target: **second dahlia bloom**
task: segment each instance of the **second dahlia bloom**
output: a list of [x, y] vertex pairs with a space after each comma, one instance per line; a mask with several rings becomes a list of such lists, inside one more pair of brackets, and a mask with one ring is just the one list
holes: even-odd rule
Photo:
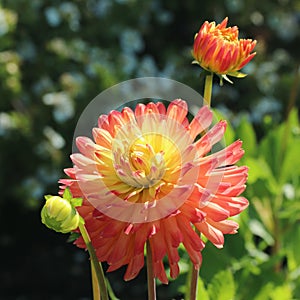
[[[71, 179], [61, 179], [61, 194], [65, 188], [69, 187], [74, 197], [80, 197], [84, 199], [82, 206], [76, 209], [84, 220], [99, 261], [106, 261], [109, 265], [109, 272], [126, 265], [125, 281], [135, 277], [143, 267], [145, 242], [149, 241], [153, 260], [154, 275], [164, 283], [168, 283], [162, 259], [167, 256], [170, 267], [170, 277], [175, 278], [179, 273], [178, 263], [180, 259], [177, 249], [182, 242], [195, 267], [199, 268], [202, 260], [201, 251], [205, 245], [201, 237], [204, 236], [220, 249], [224, 244], [224, 234], [232, 234], [237, 232], [238, 224], [228, 218], [237, 215], [248, 206], [248, 201], [239, 195], [244, 191], [248, 171], [247, 167], [234, 165], [242, 156], [244, 152], [241, 147], [241, 141], [237, 141], [218, 152], [212, 153], [212, 147], [222, 139], [226, 128], [226, 121], [221, 121], [208, 130], [212, 120], [212, 113], [206, 106], [202, 107], [191, 122], [187, 119], [188, 109], [185, 101], [178, 99], [171, 102], [167, 107], [161, 102], [136, 105], [134, 110], [127, 107], [120, 112], [114, 111], [99, 117], [98, 127], [93, 129], [93, 140], [86, 137], [77, 137], [77, 146], [80, 152], [70, 155], [75, 167], [64, 170]], [[86, 246], [80, 237], [75, 243], [80, 247]], [[195, 232], [195, 228], [200, 232], [201, 236]]]
[[251, 53], [256, 45], [256, 40], [248, 39], [238, 39], [239, 32], [237, 26], [231, 27], [227, 27], [228, 18], [226, 18], [219, 24], [217, 26], [215, 22], [204, 22], [199, 31], [195, 36], [192, 54], [195, 60], [194, 62], [199, 64], [203, 68], [208, 71], [224, 76], [229, 75], [238, 77], [242, 77], [244, 75], [237, 72], [241, 69], [254, 57], [256, 53]]

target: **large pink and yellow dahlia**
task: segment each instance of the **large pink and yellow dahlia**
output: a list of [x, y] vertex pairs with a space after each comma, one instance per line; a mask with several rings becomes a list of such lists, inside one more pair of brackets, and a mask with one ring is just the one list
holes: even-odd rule
[[[185, 101], [178, 99], [171, 102], [167, 108], [160, 102], [137, 105], [134, 111], [126, 107], [121, 112], [115, 111], [99, 117], [98, 127], [93, 129], [93, 140], [86, 137], [78, 137], [76, 142], [80, 152], [71, 155], [74, 166], [64, 171], [71, 179], [61, 179], [61, 192], [68, 186], [74, 197], [82, 197], [84, 201], [82, 206], [78, 208], [79, 213], [84, 219], [99, 261], [105, 261], [110, 265], [109, 272], [128, 264], [124, 279], [129, 280], [137, 276], [144, 264], [144, 244], [149, 241], [153, 258], [154, 274], [163, 284], [168, 282], [162, 259], [167, 255], [170, 267], [170, 276], [175, 279], [179, 273], [178, 263], [180, 259], [177, 249], [182, 242], [195, 267], [199, 268], [202, 260], [201, 251], [205, 245], [201, 237], [203, 235], [220, 249], [224, 243], [224, 234], [232, 234], [237, 232], [238, 224], [228, 218], [237, 215], [248, 206], [248, 201], [239, 195], [244, 191], [248, 169], [244, 166], [239, 167], [234, 165], [243, 155], [242, 142], [238, 141], [213, 154], [212, 147], [222, 139], [226, 128], [226, 121], [221, 121], [208, 130], [212, 120], [212, 113], [206, 106], [202, 107], [191, 122], [187, 119], [188, 109]], [[75, 243], [80, 247], [86, 246], [80, 237]], [[202, 235], [195, 233], [196, 228]]]

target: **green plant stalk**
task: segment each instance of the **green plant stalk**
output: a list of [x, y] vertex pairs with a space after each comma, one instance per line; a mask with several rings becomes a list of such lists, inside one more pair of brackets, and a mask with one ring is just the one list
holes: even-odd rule
[[146, 255], [147, 271], [147, 275], [148, 293], [148, 300], [156, 300], [156, 292], [155, 279], [153, 271], [153, 262], [151, 249], [149, 240], [148, 242], [147, 240], [146, 247]]
[[[199, 270], [194, 267], [191, 263], [190, 276], [189, 274], [190, 280], [190, 292], [189, 299], [191, 300], [195, 300], [197, 299], [198, 279], [199, 274]], [[213, 73], [209, 73], [211, 74], [206, 75], [205, 81], [204, 92], [204, 102], [209, 108], [211, 105], [212, 88], [213, 84]], [[200, 232], [196, 230], [200, 238], [201, 233]]]
[[197, 299], [197, 295], [198, 283], [199, 270], [195, 269], [195, 268], [192, 263], [191, 283], [190, 286], [190, 300], [195, 300]]
[[[194, 267], [193, 263], [190, 262], [190, 268], [188, 276], [188, 280], [190, 280], [189, 293], [189, 300], [195, 300], [197, 299], [198, 281], [199, 274], [199, 270]], [[196, 229], [195, 229], [200, 238], [201, 233]]]
[[100, 298], [100, 290], [96, 274], [95, 269], [93, 265], [92, 259], [90, 262], [91, 266], [91, 270], [92, 284], [93, 296], [93, 300], [99, 300]]
[[[97, 289], [93, 287], [93, 292], [99, 292], [99, 295], [96, 297], [94, 294], [94, 299], [97, 300], [95, 299], [109, 300], [108, 295], [105, 278], [103, 270], [101, 265], [98, 261], [95, 251], [91, 243], [91, 241], [88, 233], [84, 225], [80, 221], [79, 224], [79, 228], [82, 236], [85, 243], [90, 256], [91, 262], [94, 268], [95, 273], [97, 280], [99, 288], [100, 289]], [[92, 277], [92, 281], [94, 285], [94, 281], [95, 282]], [[93, 268], [92, 271], [93, 273]]]
[[209, 108], [211, 105], [211, 97], [212, 93], [213, 77], [213, 73], [209, 73], [211, 74], [206, 75], [205, 81], [204, 92], [204, 98], [205, 106], [206, 104]]

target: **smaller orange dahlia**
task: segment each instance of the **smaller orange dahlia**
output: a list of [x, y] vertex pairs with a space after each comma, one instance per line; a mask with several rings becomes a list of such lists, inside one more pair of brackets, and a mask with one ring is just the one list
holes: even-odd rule
[[202, 68], [210, 72], [215, 73], [222, 78], [228, 79], [226, 75], [237, 77], [243, 77], [247, 75], [237, 72], [241, 69], [257, 54], [252, 52], [256, 44], [256, 40], [248, 39], [238, 39], [239, 31], [237, 26], [231, 27], [227, 27], [228, 18], [226, 17], [220, 24], [216, 25], [217, 23], [205, 21], [198, 32], [195, 36], [192, 54], [194, 58], [194, 63], [198, 63]]
[[[83, 205], [76, 208], [84, 220], [99, 261], [109, 263], [108, 271], [113, 271], [127, 264], [125, 280], [133, 279], [143, 267], [145, 242], [149, 241], [153, 262], [154, 275], [163, 283], [168, 282], [163, 263], [163, 259], [167, 256], [170, 268], [170, 276], [175, 279], [179, 273], [178, 263], [180, 259], [177, 248], [182, 243], [195, 267], [199, 270], [202, 260], [201, 251], [206, 244], [200, 237], [204, 236], [220, 249], [224, 243], [224, 234], [237, 233], [238, 223], [227, 218], [237, 215], [248, 206], [248, 201], [239, 195], [244, 191], [248, 170], [246, 166], [234, 166], [243, 155], [242, 144], [240, 140], [213, 154], [212, 147], [222, 139], [226, 128], [226, 121], [221, 121], [208, 130], [212, 120], [212, 113], [207, 106], [202, 107], [192, 121], [187, 119], [188, 107], [185, 101], [178, 99], [171, 102], [167, 107], [161, 102], [136, 105], [134, 110], [126, 107], [121, 111], [112, 111], [107, 115], [100, 115], [97, 128], [93, 128], [93, 140], [86, 137], [77, 137], [77, 146], [80, 152], [71, 155], [74, 166], [64, 171], [70, 178], [60, 180], [62, 194], [67, 186], [75, 197], [83, 197]], [[80, 237], [75, 243], [81, 248], [86, 246]], [[202, 234], [197, 234], [196, 229]]]

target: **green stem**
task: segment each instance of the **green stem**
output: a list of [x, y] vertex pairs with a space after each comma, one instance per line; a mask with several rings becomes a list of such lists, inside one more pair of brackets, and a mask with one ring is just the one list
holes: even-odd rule
[[[198, 281], [199, 274], [199, 270], [194, 267], [193, 263], [191, 263], [190, 280], [190, 289], [189, 300], [195, 300], [197, 299]], [[196, 233], [199, 235], [200, 238], [201, 234], [196, 228], [195, 228]]]
[[191, 281], [190, 284], [190, 300], [195, 300], [197, 299], [197, 295], [198, 283], [199, 270], [198, 270], [192, 265]]
[[153, 265], [152, 254], [151, 250], [150, 243], [151, 242], [147, 241], [146, 246], [146, 251], [147, 273], [148, 292], [148, 300], [156, 300], [156, 294], [155, 279], [153, 271]]
[[206, 75], [205, 81], [204, 92], [204, 99], [205, 103], [209, 108], [211, 105], [211, 97], [212, 93], [213, 79], [213, 73], [209, 73], [211, 74]]
[[[107, 290], [106, 283], [103, 270], [101, 265], [98, 261], [95, 251], [91, 243], [91, 241], [88, 233], [84, 225], [80, 221], [79, 224], [79, 228], [82, 236], [85, 243], [90, 256], [91, 262], [93, 265], [97, 279], [99, 288], [101, 293], [102, 300], [109, 300]], [[99, 295], [99, 300], [100, 300], [100, 293]], [[92, 289], [95, 290], [97, 289]]]
[[96, 274], [95, 269], [93, 265], [93, 263], [94, 262], [90, 261], [91, 265], [91, 270], [92, 282], [93, 296], [93, 300], [99, 300], [101, 298], [100, 294], [100, 290]]

